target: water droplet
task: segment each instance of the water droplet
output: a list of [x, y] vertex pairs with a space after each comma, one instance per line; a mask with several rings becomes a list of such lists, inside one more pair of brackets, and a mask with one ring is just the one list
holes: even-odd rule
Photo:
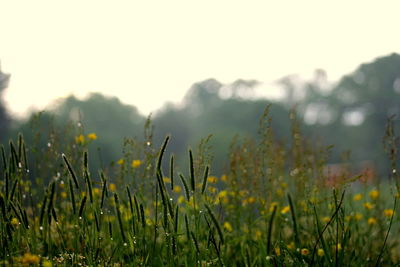
[[39, 228], [42, 232], [43, 230], [43, 226], [40, 226]]

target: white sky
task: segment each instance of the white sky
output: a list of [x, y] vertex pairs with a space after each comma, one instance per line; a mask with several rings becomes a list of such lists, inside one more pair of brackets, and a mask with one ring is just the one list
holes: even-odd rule
[[83, 97], [89, 92], [99, 91], [105, 94], [118, 96], [123, 102], [135, 105], [145, 114], [160, 107], [166, 101], [180, 101], [188, 88], [194, 83], [209, 78], [215, 78], [224, 83], [228, 83], [240, 78], [270, 82], [289, 74], [298, 73], [304, 75], [312, 73], [317, 67], [327, 70], [330, 81], [352, 71], [361, 63], [371, 61], [377, 57], [400, 51], [399, 17], [400, 11], [400, 1], [322, 1], [297, 1], [275, 0], [271, 1], [199, 0], [124, 1], [78, 0], [34, 0], [0, 0], [0, 57], [3, 71], [12, 74], [11, 84], [4, 94], [9, 109], [18, 114], [25, 112], [31, 107], [43, 108], [55, 98], [64, 97], [72, 93]]

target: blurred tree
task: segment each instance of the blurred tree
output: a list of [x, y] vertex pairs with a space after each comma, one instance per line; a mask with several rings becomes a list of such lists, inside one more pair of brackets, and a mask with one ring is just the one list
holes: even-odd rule
[[1, 63], [0, 66], [0, 141], [4, 142], [4, 139], [7, 135], [8, 130], [10, 121], [10, 119], [6, 111], [5, 105], [4, 105], [2, 96], [3, 92], [8, 86], [10, 75], [8, 74], [3, 73], [1, 67]]

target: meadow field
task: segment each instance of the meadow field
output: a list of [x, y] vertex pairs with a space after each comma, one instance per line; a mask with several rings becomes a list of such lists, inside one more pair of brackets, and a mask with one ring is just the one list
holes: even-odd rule
[[292, 133], [290, 140], [281, 140], [274, 134], [267, 108], [260, 121], [258, 139], [239, 137], [232, 141], [223, 175], [213, 175], [212, 149], [208, 141], [212, 136], [203, 139], [196, 147], [188, 148], [186, 166], [177, 166], [175, 157], [168, 150], [168, 143], [175, 136], [167, 136], [163, 144], [154, 145], [151, 120], [145, 124], [143, 138], [125, 138], [120, 157], [101, 170], [91, 170], [88, 158], [97, 156], [88, 153], [88, 147], [95, 147], [101, 133], [87, 133], [81, 124], [62, 129], [55, 127], [46, 135], [36, 128], [36, 141], [26, 144], [22, 134], [1, 147], [0, 178], [0, 265], [5, 266], [260, 266], [396, 266], [400, 261], [400, 220], [396, 208], [399, 194], [397, 160], [398, 139], [394, 131], [393, 119], [389, 119], [385, 130], [384, 144], [388, 157], [388, 175], [379, 175], [368, 169], [358, 170], [343, 160], [333, 172], [328, 163], [331, 146], [325, 146], [302, 135], [299, 124], [293, 112], [290, 117]]

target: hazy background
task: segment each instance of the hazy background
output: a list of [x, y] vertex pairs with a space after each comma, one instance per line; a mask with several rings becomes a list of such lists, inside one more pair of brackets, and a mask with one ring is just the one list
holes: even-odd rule
[[215, 172], [222, 173], [230, 141], [235, 136], [256, 136], [258, 121], [266, 105], [273, 102], [272, 115], [278, 137], [287, 138], [290, 131], [288, 111], [296, 105], [305, 134], [312, 138], [318, 138], [326, 144], [336, 144], [331, 161], [337, 163], [345, 149], [351, 149], [354, 162], [383, 169], [384, 159], [381, 142], [387, 117], [400, 112], [400, 55], [400, 36], [398, 32], [399, 1], [159, 1], [0, 1], [0, 20], [1, 100], [0, 113], [1, 139], [6, 140], [20, 130], [29, 138], [32, 133], [28, 119], [33, 111], [46, 108], [48, 115], [56, 114], [59, 123], [77, 119], [79, 113], [87, 133], [96, 132], [99, 137], [95, 146], [102, 148], [105, 162], [120, 158], [123, 136], [143, 136], [143, 126], [146, 116], [152, 111], [158, 144], [166, 134], [172, 134], [171, 150], [178, 155], [184, 155], [188, 146], [193, 146], [209, 134], [214, 134]]

